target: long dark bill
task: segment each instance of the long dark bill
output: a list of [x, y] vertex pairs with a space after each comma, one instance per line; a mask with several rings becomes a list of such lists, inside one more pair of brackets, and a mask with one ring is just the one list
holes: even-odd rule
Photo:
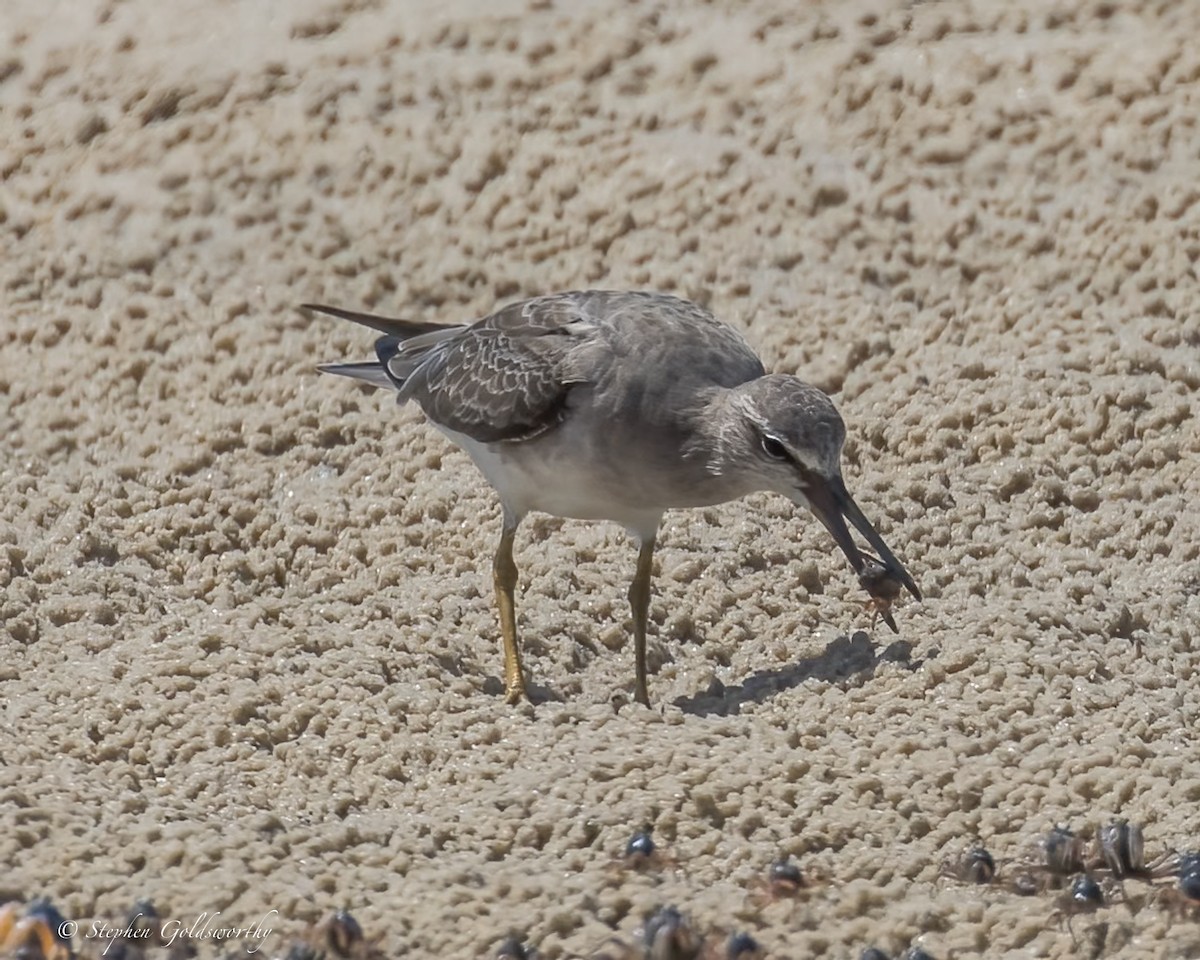
[[810, 482], [804, 493], [813, 512], [828, 530], [849, 561], [856, 573], [861, 572], [865, 562], [846, 524], [847, 519], [879, 556], [886, 570], [904, 585], [917, 600], [921, 599], [921, 594], [911, 577], [880, 536], [852, 498], [840, 476], [826, 480], [810, 475]]

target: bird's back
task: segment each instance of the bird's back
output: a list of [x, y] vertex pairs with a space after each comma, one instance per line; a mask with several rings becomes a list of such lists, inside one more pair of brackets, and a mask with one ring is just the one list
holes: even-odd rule
[[594, 384], [601, 392], [616, 391], [625, 399], [623, 408], [649, 423], [660, 419], [665, 404], [670, 411], [686, 407], [688, 395], [714, 388], [730, 388], [765, 375], [761, 361], [738, 331], [715, 318], [708, 310], [690, 301], [659, 293], [591, 291], [567, 296], [578, 298], [580, 312], [596, 326], [590, 341], [578, 348], [570, 358], [579, 380]]
[[682, 416], [706, 390], [732, 387], [764, 375], [761, 362], [741, 335], [694, 302], [660, 293], [592, 290], [552, 294], [512, 303], [471, 324], [449, 325], [401, 320], [319, 306], [312, 308], [359, 323], [386, 334], [376, 341], [377, 362], [323, 365], [322, 370], [396, 388], [401, 402], [413, 399], [436, 425], [481, 443], [520, 443], [554, 430], [580, 406], [580, 393], [625, 420], [637, 420], [648, 440], [655, 441], [655, 429], [672, 427], [668, 420]]
[[403, 398], [416, 401], [435, 424], [483, 443], [528, 441], [558, 426], [571, 412], [571, 392], [586, 387], [604, 395], [614, 391], [624, 398], [620, 410], [650, 426], [681, 392], [706, 387], [731, 387], [764, 374], [761, 362], [739, 334], [694, 303], [665, 294], [613, 291], [572, 291], [515, 302], [474, 323], [462, 327], [424, 328], [410, 338], [396, 335], [378, 342], [380, 358]]

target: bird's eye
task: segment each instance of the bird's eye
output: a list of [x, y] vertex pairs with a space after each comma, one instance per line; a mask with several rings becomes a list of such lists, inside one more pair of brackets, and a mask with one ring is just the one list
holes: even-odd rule
[[784, 445], [778, 438], [768, 435], [764, 435], [762, 439], [762, 448], [765, 454], [772, 459], [781, 461], [785, 461], [790, 459], [789, 455]]

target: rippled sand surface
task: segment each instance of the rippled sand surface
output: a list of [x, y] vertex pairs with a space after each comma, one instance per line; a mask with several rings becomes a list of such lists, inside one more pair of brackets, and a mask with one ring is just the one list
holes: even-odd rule
[[[1065, 924], [1054, 891], [1030, 897], [938, 879], [942, 864], [977, 838], [1002, 859], [1001, 881], [1055, 823], [1087, 836], [1118, 815], [1144, 825], [1148, 855], [1199, 847], [1200, 431], [1200, 4], [1123, 2], [833, 3], [427, 2], [7, 2], [0, 23], [0, 856], [8, 895], [48, 895], [70, 918], [119, 917], [141, 896], [184, 923], [206, 910], [237, 926], [276, 912], [269, 956], [307, 923], [347, 906], [388, 956], [487, 958], [513, 930], [551, 959], [589, 955], [613, 934], [628, 941], [653, 906], [675, 903], [702, 934], [750, 931], [772, 958], [853, 957], [871, 943], [894, 955], [916, 942], [936, 957], [1200, 956], [1199, 911], [1170, 913], [1160, 890], [1130, 880], [1122, 903]], [[896, 609], [901, 635], [871, 629], [861, 589], [821, 526], [777, 497], [667, 515], [651, 609], [652, 712], [627, 704], [634, 671], [625, 595], [636, 553], [618, 527], [541, 519], [522, 527], [518, 607], [537, 708], [505, 707], [489, 563], [500, 530], [498, 503], [465, 456], [388, 396], [314, 373], [317, 361], [370, 357], [371, 333], [295, 309], [314, 299], [431, 321], [462, 322], [524, 295], [589, 286], [658, 289], [698, 299], [745, 333], [773, 370], [798, 373], [833, 394], [847, 422], [846, 481], [927, 594]], [[786, 853], [822, 881], [798, 900], [763, 904], [754, 892], [769, 863]], [[664, 860], [643, 873], [617, 863], [631, 833], [649, 824]]]

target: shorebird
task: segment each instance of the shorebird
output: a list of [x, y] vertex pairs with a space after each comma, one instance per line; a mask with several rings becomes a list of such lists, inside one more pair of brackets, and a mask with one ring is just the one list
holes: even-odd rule
[[[317, 369], [395, 391], [400, 405], [412, 400], [449, 439], [468, 453], [500, 498], [504, 518], [492, 569], [503, 644], [506, 701], [528, 699], [516, 630], [514, 591], [518, 577], [512, 549], [519, 522], [532, 510], [576, 519], [616, 521], [625, 527], [640, 547], [629, 597], [633, 621], [636, 699], [647, 706], [646, 637], [655, 538], [666, 509], [711, 506], [758, 491], [773, 491], [810, 510], [827, 529], [870, 594], [889, 603], [902, 586], [920, 600], [918, 587], [847, 492], [839, 465], [846, 427], [829, 397], [791, 375], [769, 374], [743, 337], [699, 305], [673, 296], [642, 292], [584, 291], [559, 293], [513, 303], [475, 322], [450, 325], [387, 318], [313, 303], [303, 308], [349, 320], [380, 332], [373, 361], [323, 364]], [[861, 552], [847, 526], [847, 520], [879, 555], [879, 562]]]

